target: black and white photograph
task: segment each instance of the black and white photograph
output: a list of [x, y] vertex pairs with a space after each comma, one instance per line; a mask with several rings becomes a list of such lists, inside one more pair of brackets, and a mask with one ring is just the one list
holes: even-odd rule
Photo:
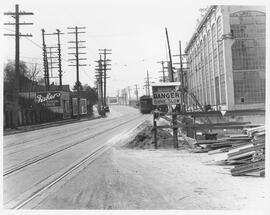
[[3, 71], [0, 76], [2, 84], [1, 91], [2, 213], [11, 214], [57, 214], [98, 214], [102, 213], [141, 214], [165, 213], [174, 214], [269, 214], [269, 181], [267, 167], [268, 162], [266, 150], [268, 105], [267, 62], [268, 43], [269, 5], [267, 1], [147, 0], [3, 0], [1, 4], [1, 64]]

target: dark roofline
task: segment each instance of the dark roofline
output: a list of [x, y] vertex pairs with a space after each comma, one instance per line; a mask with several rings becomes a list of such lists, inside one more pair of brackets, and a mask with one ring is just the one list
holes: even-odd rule
[[186, 47], [184, 52], [187, 53], [188, 48], [189, 49], [193, 42], [196, 38], [198, 34], [199, 30], [200, 31], [204, 24], [207, 18], [210, 14], [210, 13], [217, 8], [217, 5], [211, 5], [206, 13], [198, 26], [193, 34]]

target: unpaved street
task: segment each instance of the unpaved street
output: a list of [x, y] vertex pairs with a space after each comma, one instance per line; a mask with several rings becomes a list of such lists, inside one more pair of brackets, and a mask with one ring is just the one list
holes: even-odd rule
[[88, 166], [85, 170], [63, 185], [57, 191], [53, 192], [37, 205], [35, 208], [42, 209], [148, 209], [178, 209], [191, 210], [216, 209], [220, 210], [227, 209], [233, 210], [241, 209], [246, 210], [253, 209], [259, 212], [265, 207], [265, 179], [256, 177], [232, 177], [228, 170], [221, 166], [205, 165], [207, 154], [191, 154], [185, 150], [134, 150], [118, 147], [116, 147], [105, 154], [96, 161], [94, 165]]
[[4, 208], [45, 209], [182, 209], [186, 210], [209, 209], [217, 209], [244, 210], [253, 209], [260, 211], [264, 209], [266, 196], [265, 178], [257, 177], [232, 177], [229, 168], [224, 166], [210, 165], [211, 156], [204, 154], [193, 153], [182, 147], [178, 150], [171, 148], [145, 149], [125, 147], [145, 125], [144, 121], [151, 120], [151, 115], [142, 115], [135, 109], [128, 107], [115, 106], [107, 118], [81, 122], [12, 135], [4, 137]]
[[128, 107], [117, 107], [111, 111], [107, 118], [81, 122], [43, 129], [24, 133], [9, 135], [4, 137], [4, 190], [4, 208], [20, 208], [27, 203], [32, 201], [40, 191], [46, 190], [61, 181], [65, 181], [67, 175], [81, 167], [87, 162], [91, 162], [97, 157], [109, 148], [118, 140], [123, 138], [130, 131], [140, 124], [150, 116], [142, 116], [136, 109]]

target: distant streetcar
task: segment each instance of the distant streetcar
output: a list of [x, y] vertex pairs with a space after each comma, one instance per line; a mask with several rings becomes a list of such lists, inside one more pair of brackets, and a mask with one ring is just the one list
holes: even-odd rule
[[153, 111], [152, 98], [149, 96], [141, 96], [140, 98], [140, 102], [139, 106], [140, 108], [140, 112], [144, 114], [148, 114], [151, 113], [152, 109]]
[[161, 112], [161, 115], [163, 115], [167, 113], [168, 111], [168, 106], [166, 105], [161, 105], [157, 106], [152, 104], [152, 97], [148, 96], [141, 96], [140, 98], [140, 102], [139, 106], [140, 108], [140, 112], [144, 114], [148, 114], [152, 112], [152, 110], [157, 109]]

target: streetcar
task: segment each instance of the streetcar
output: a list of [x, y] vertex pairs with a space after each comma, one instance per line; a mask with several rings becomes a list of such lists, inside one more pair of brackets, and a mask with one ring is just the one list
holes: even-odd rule
[[140, 112], [143, 114], [148, 114], [152, 112], [153, 108], [152, 102], [152, 98], [149, 96], [142, 96], [141, 95], [139, 104]]
[[148, 114], [152, 112], [155, 109], [159, 110], [161, 113], [161, 115], [165, 115], [168, 111], [168, 106], [166, 105], [153, 105], [152, 102], [152, 97], [148, 96], [142, 96], [141, 95], [139, 104], [140, 110], [140, 112], [144, 114]]

